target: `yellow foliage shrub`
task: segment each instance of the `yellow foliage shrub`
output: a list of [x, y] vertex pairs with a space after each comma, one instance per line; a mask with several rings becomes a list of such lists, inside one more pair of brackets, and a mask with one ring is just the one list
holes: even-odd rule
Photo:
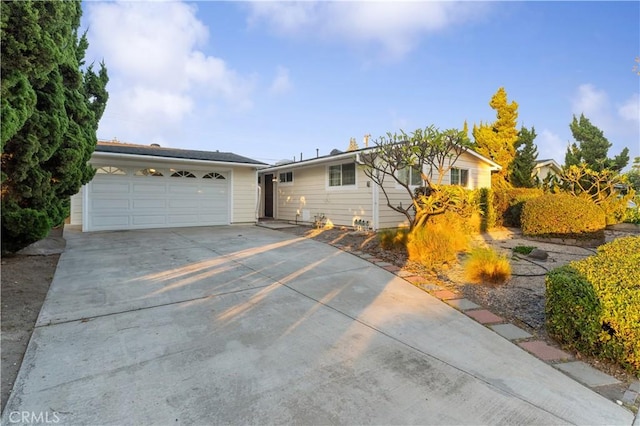
[[409, 231], [408, 228], [396, 228], [392, 229], [385, 229], [378, 231], [377, 236], [379, 241], [380, 247], [386, 250], [396, 250], [404, 248], [406, 245]]
[[468, 249], [469, 241], [469, 235], [463, 224], [463, 219], [455, 213], [447, 213], [430, 218], [424, 226], [417, 227], [408, 235], [407, 244], [407, 250], [410, 260], [420, 263], [428, 267], [436, 268], [444, 264], [456, 263], [457, 257], [457, 253]]
[[511, 266], [509, 260], [506, 255], [499, 254], [494, 249], [482, 247], [475, 247], [470, 253], [464, 264], [465, 278], [472, 282], [478, 283], [487, 282], [495, 284], [501, 284], [507, 281], [511, 276]]

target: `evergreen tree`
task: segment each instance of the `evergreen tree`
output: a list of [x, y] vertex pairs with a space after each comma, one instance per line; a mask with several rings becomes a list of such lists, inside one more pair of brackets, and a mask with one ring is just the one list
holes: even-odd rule
[[474, 150], [484, 156], [491, 159], [502, 166], [502, 170], [492, 176], [492, 182], [498, 185], [507, 181], [510, 175], [511, 166], [515, 156], [515, 143], [518, 137], [518, 131], [516, 127], [518, 114], [517, 110], [518, 104], [514, 101], [508, 103], [506, 90], [502, 86], [494, 95], [489, 104], [496, 112], [497, 116], [497, 120], [490, 124], [484, 124], [482, 123], [478, 126], [474, 125], [472, 132], [475, 141], [474, 146]]
[[597, 172], [608, 169], [619, 173], [629, 162], [628, 148], [624, 148], [620, 154], [612, 159], [607, 157], [609, 149], [612, 145], [604, 135], [600, 129], [592, 124], [588, 118], [581, 114], [578, 120], [574, 115], [570, 127], [572, 134], [576, 142], [573, 143], [569, 146], [565, 155], [565, 168], [583, 163], [590, 169]]
[[640, 157], [635, 157], [631, 170], [626, 174], [629, 185], [638, 193], [640, 193]]
[[77, 30], [80, 24], [81, 8], [79, 1], [2, 1], [2, 157], [2, 252], [14, 252], [46, 236], [52, 227], [61, 224], [68, 215], [70, 197], [93, 177], [94, 169], [87, 163], [96, 145], [96, 131], [108, 97], [106, 86], [108, 78], [104, 63], [96, 74], [91, 65], [83, 70], [85, 53], [88, 43], [85, 35], [78, 37]]
[[537, 148], [534, 142], [535, 137], [537, 136], [533, 127], [529, 130], [523, 126], [518, 134], [518, 138], [515, 144], [516, 154], [512, 166], [510, 181], [513, 186], [518, 187], [530, 188], [535, 186], [534, 178], [531, 176], [536, 163], [538, 153]]

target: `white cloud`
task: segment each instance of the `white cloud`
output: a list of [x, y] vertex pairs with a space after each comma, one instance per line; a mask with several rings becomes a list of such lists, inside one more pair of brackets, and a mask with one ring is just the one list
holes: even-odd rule
[[172, 129], [179, 128], [184, 119], [200, 110], [199, 102], [239, 109], [250, 108], [252, 104], [251, 97], [254, 85], [254, 78], [241, 75], [229, 67], [223, 59], [207, 55], [202, 50], [209, 37], [208, 28], [196, 17], [197, 7], [180, 2], [95, 2], [86, 5], [90, 47], [89, 55], [105, 61], [110, 79], [108, 89], [110, 97], [99, 131], [99, 137], [111, 137], [119, 134], [133, 142], [145, 143], [149, 140], [161, 138]]
[[254, 26], [264, 23], [271, 31], [282, 36], [301, 37], [315, 37], [326, 40], [342, 43], [346, 41], [355, 44], [371, 44], [382, 49], [387, 56], [400, 57], [406, 54], [416, 46], [423, 35], [440, 31], [451, 26], [480, 18], [489, 6], [483, 2], [279, 2], [263, 2], [259, 1], [250, 3], [249, 25]]
[[560, 164], [564, 164], [564, 158], [568, 145], [568, 141], [562, 140], [562, 138], [556, 134], [546, 129], [545, 129], [536, 137], [535, 142], [537, 147], [539, 160], [548, 159], [555, 159]]
[[640, 96], [637, 94], [635, 94], [625, 102], [620, 106], [619, 106], [617, 111], [619, 116], [623, 119], [629, 121], [640, 122]]
[[285, 93], [290, 91], [293, 86], [289, 77], [289, 71], [286, 67], [279, 66], [276, 72], [276, 76], [270, 86], [269, 91], [272, 94], [276, 95]]
[[578, 87], [577, 93], [572, 100], [572, 112], [577, 115], [583, 114], [593, 122], [596, 121], [606, 121], [608, 120], [606, 116], [610, 108], [610, 102], [607, 93], [602, 90], [598, 90], [593, 84], [583, 84]]

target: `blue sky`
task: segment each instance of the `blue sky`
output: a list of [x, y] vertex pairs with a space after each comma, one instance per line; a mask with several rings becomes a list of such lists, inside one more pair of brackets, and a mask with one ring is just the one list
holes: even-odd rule
[[640, 52], [640, 2], [628, 2], [161, 2], [130, 2], [84, 2], [83, 28], [88, 28], [89, 61], [105, 60], [110, 76], [110, 99], [98, 131], [98, 138], [143, 144], [157, 143], [169, 147], [232, 152], [269, 163], [287, 159], [328, 154], [334, 147], [345, 151], [352, 136], [362, 148], [365, 133], [375, 139], [383, 134], [433, 125], [443, 130], [495, 120], [495, 112], [487, 103], [500, 86], [519, 104], [518, 126], [535, 127], [539, 159], [553, 158], [563, 164], [567, 144], [573, 140], [568, 126], [574, 114], [584, 113], [613, 144], [609, 156], [628, 146], [631, 157], [640, 156], [640, 76], [631, 71]]

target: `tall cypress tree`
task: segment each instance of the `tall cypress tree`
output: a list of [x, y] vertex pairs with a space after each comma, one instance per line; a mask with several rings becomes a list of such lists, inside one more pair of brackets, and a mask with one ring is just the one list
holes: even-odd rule
[[604, 135], [603, 131], [591, 123], [582, 113], [578, 120], [574, 114], [570, 127], [573, 136], [576, 141], [569, 146], [565, 158], [565, 167], [585, 163], [589, 169], [599, 172], [605, 169], [620, 172], [629, 162], [628, 148], [624, 148], [619, 155], [612, 158], [608, 158], [608, 150], [612, 145]]
[[522, 127], [518, 134], [518, 138], [515, 144], [516, 151], [514, 160], [512, 164], [510, 179], [511, 184], [516, 187], [532, 188], [535, 184], [532, 174], [534, 168], [536, 164], [537, 156], [537, 148], [534, 142], [536, 135], [534, 126], [530, 130], [524, 127]]
[[13, 252], [46, 236], [52, 227], [61, 224], [68, 215], [70, 197], [94, 176], [94, 169], [87, 163], [96, 145], [96, 131], [108, 97], [106, 86], [108, 79], [105, 65], [100, 63], [100, 70], [96, 73], [91, 66], [84, 68], [84, 56], [88, 43], [85, 35], [78, 37], [77, 31], [80, 24], [81, 10], [80, 1], [2, 1], [2, 8], [2, 171], [2, 252]]
[[496, 112], [497, 118], [495, 122], [488, 124], [480, 123], [479, 126], [474, 125], [472, 132], [475, 141], [474, 146], [474, 150], [484, 156], [491, 159], [502, 166], [502, 170], [492, 176], [492, 182], [499, 185], [504, 182], [508, 181], [513, 160], [515, 156], [515, 143], [518, 137], [518, 131], [516, 127], [518, 114], [518, 104], [513, 100], [510, 104], [507, 100], [507, 93], [502, 86], [493, 96], [489, 104]]

